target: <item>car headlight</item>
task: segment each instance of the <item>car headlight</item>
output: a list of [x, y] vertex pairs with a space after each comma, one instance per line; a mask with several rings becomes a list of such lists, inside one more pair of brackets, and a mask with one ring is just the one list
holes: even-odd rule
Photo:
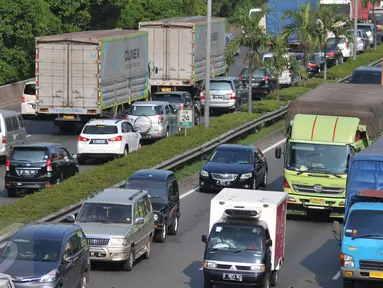
[[158, 218], [158, 214], [154, 214], [154, 221], [157, 221], [159, 217]]
[[203, 268], [216, 268], [217, 266], [217, 264], [215, 262], [205, 261], [203, 266], [205, 267]]
[[341, 261], [343, 265], [340, 266], [347, 267], [354, 267], [354, 260], [352, 256], [345, 254], [341, 254], [341, 257], [342, 261]]
[[123, 238], [111, 238], [109, 242], [110, 246], [127, 246], [128, 244], [128, 243], [127, 239]]
[[201, 169], [200, 174], [202, 175], [200, 176], [207, 177], [209, 176], [209, 173], [206, 171]]
[[248, 179], [252, 177], [254, 175], [251, 173], [244, 173], [246, 174], [242, 174], [240, 178], [241, 179]]
[[57, 279], [58, 271], [59, 270], [55, 269], [51, 271], [47, 274], [41, 277], [39, 281], [41, 282], [48, 283], [53, 282]]
[[256, 264], [258, 265], [253, 265], [250, 267], [252, 271], [257, 272], [264, 272], [265, 270], [265, 265], [263, 264]]

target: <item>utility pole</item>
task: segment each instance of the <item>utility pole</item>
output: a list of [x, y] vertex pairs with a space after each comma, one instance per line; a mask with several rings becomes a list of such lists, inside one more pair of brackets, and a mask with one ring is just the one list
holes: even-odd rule
[[210, 70], [211, 48], [211, 32], [212, 4], [212, 0], [207, 0], [207, 19], [206, 52], [206, 64], [205, 69], [206, 67], [205, 92], [205, 100], [204, 113], [205, 127], [209, 127], [209, 122], [210, 118], [209, 111], [210, 89]]
[[357, 47], [357, 35], [358, 13], [358, 8], [359, 0], [354, 0], [354, 37], [353, 54], [353, 60], [356, 61]]

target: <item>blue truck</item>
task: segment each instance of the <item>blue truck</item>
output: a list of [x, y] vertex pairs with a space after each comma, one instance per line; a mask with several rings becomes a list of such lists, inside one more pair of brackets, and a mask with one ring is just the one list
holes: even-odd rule
[[341, 249], [340, 260], [340, 274], [343, 280], [343, 287], [355, 287], [355, 283], [359, 281], [371, 281], [380, 282], [383, 286], [383, 137], [381, 137], [371, 145], [357, 154], [350, 157], [346, 189], [346, 202], [344, 223], [343, 228], [337, 220], [333, 224], [333, 231], [335, 236], [340, 242]]

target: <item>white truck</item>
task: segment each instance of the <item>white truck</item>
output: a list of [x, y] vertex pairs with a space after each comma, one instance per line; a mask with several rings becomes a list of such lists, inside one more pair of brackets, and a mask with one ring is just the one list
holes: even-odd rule
[[278, 272], [284, 260], [285, 246], [287, 200], [287, 193], [270, 191], [225, 188], [211, 200], [209, 228], [209, 236], [203, 235], [202, 240], [206, 245], [203, 264], [204, 282], [204, 288], [210, 288], [215, 284], [249, 285], [262, 287], [277, 286]]
[[[205, 67], [206, 61], [206, 46], [207, 18], [203, 16], [194, 16], [190, 17], [174, 18], [139, 23], [139, 30], [147, 32], [149, 39], [149, 59], [151, 88], [151, 92], [189, 91], [194, 97], [198, 95], [205, 79], [206, 71]], [[225, 18], [221, 18], [213, 17], [211, 29], [211, 76], [221, 76], [227, 74], [227, 68], [225, 62], [226, 34], [226, 29]]]
[[149, 73], [148, 68], [148, 37], [147, 32], [116, 29], [111, 30], [88, 31], [46, 36], [36, 38], [36, 60], [35, 64], [36, 88], [36, 114], [51, 115], [55, 122], [62, 131], [68, 132], [73, 130], [77, 123], [86, 123], [89, 119], [120, 115], [124, 114], [126, 106], [135, 101], [148, 98]]

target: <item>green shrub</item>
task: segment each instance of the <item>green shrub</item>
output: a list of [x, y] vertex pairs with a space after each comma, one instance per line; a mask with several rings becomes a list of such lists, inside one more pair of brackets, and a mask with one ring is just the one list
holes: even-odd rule
[[[257, 101], [253, 101], [252, 104], [253, 105], [252, 109], [253, 113], [257, 113], [262, 114], [274, 111], [283, 106], [287, 105], [288, 101], [278, 101], [275, 99], [263, 99], [265, 100]], [[241, 107], [241, 111], [245, 112], [248, 111], [248, 105], [245, 105]]]

